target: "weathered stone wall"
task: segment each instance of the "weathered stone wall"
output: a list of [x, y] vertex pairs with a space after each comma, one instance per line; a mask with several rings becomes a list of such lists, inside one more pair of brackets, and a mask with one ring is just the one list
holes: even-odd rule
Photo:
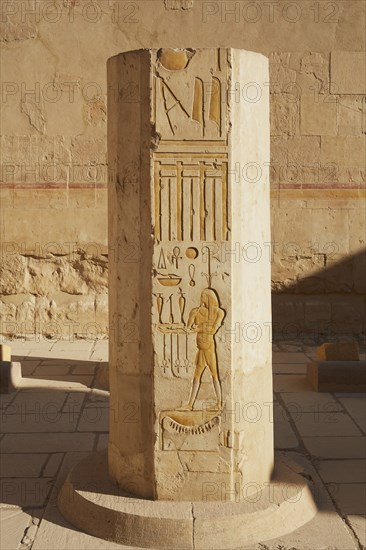
[[[265, 253], [272, 262], [274, 330], [283, 334], [360, 332], [364, 327], [365, 287], [362, 275], [365, 238], [364, 220], [365, 141], [365, 3], [355, 0], [326, 2], [310, 0], [284, 1], [121, 0], [21, 0], [1, 2], [2, 111], [1, 116], [1, 240], [0, 331], [7, 334], [104, 335], [107, 331], [107, 254], [106, 60], [117, 53], [137, 48], [230, 46], [260, 52], [270, 57], [271, 74], [272, 220], [272, 243], [238, 243], [237, 261], [254, 261]], [[238, 101], [255, 102], [262, 89], [253, 81], [243, 89], [232, 88]], [[125, 250], [114, 250], [112, 242], [110, 253], [123, 255], [127, 264], [138, 259], [135, 243], [126, 243]], [[138, 91], [126, 81], [126, 86], [116, 91], [123, 101], [138, 101]], [[239, 166], [237, 177], [260, 178], [261, 166]], [[132, 176], [126, 166], [126, 182]]]

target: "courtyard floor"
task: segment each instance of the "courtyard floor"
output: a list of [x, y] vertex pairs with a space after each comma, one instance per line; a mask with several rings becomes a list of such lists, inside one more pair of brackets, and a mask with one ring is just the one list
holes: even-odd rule
[[[96, 387], [96, 370], [108, 364], [108, 343], [106, 339], [92, 342], [81, 340], [71, 342], [42, 340], [38, 342], [15, 340], [9, 343], [12, 350], [12, 361], [21, 361], [23, 378], [21, 386], [16, 393], [0, 396], [1, 412], [1, 544], [1, 550], [67, 550], [85, 549], [92, 550], [121, 548], [125, 547], [94, 538], [78, 531], [64, 520], [57, 509], [56, 500], [59, 487], [72, 465], [94, 450], [107, 448], [109, 393]], [[366, 405], [365, 394], [315, 393], [306, 380], [306, 365], [315, 355], [316, 344], [286, 341], [273, 344], [274, 414], [275, 448], [306, 459], [314, 471], [313, 477], [322, 496], [322, 506], [315, 518], [302, 528], [277, 540], [261, 541], [253, 550], [361, 550], [366, 544], [366, 437]]]

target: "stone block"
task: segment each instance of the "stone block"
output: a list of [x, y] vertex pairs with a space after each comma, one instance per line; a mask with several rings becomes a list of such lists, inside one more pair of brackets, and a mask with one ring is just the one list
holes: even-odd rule
[[365, 130], [365, 121], [366, 113], [365, 109], [366, 101], [364, 97], [348, 95], [338, 96], [338, 134], [341, 136], [361, 136]]
[[17, 390], [22, 379], [21, 366], [20, 362], [0, 361], [0, 393], [11, 393]]
[[358, 361], [359, 357], [358, 346], [356, 342], [340, 342], [336, 343], [325, 343], [318, 347], [316, 351], [316, 358], [320, 361]]
[[0, 361], [10, 362], [11, 360], [11, 350], [10, 346], [4, 344], [0, 344]]
[[329, 136], [325, 136], [321, 138], [321, 163], [323, 166], [329, 163], [331, 163], [335, 165], [337, 172], [340, 172], [341, 168], [357, 168], [364, 169], [365, 157], [365, 141], [364, 137], [349, 137], [339, 136], [335, 137]]
[[362, 392], [366, 391], [366, 361], [315, 361], [309, 364], [307, 370], [307, 378], [311, 385], [316, 391], [327, 392]]
[[301, 135], [336, 136], [337, 134], [337, 99], [335, 96], [327, 95], [302, 95], [301, 100]]
[[366, 90], [365, 53], [364, 51], [333, 51], [331, 54], [331, 82], [333, 93], [342, 94], [365, 94]]

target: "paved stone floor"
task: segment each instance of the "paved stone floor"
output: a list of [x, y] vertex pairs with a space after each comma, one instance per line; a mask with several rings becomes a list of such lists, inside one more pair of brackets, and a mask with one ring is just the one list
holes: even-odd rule
[[[38, 342], [17, 340], [10, 343], [14, 360], [21, 361], [23, 378], [21, 388], [14, 394], [0, 396], [1, 412], [1, 550], [31, 549], [36, 550], [112, 549], [125, 547], [94, 538], [78, 531], [66, 522], [58, 513], [56, 502], [58, 488], [72, 465], [93, 450], [106, 448], [108, 435], [108, 392], [96, 388], [96, 370], [107, 364], [107, 340], [91, 342], [80, 340], [72, 342], [42, 340]], [[315, 345], [288, 341], [273, 345], [274, 410], [275, 448], [310, 460], [320, 490], [323, 496], [323, 503], [316, 518], [300, 529], [277, 540], [262, 542], [249, 550], [361, 550], [366, 544], [365, 504], [366, 500], [366, 405], [365, 394], [318, 394], [312, 391], [305, 377], [306, 365], [315, 354]]]

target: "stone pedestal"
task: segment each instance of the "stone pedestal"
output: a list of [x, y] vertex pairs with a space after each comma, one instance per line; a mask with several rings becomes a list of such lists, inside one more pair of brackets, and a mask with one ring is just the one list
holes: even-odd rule
[[11, 393], [17, 390], [22, 379], [21, 366], [20, 362], [11, 362], [11, 349], [8, 345], [0, 344], [0, 394], [6, 394]]
[[110, 299], [110, 368], [111, 414], [109, 449], [109, 472], [119, 485], [141, 497], [175, 500], [202, 500], [207, 485], [221, 488], [210, 493], [211, 498], [220, 500], [248, 490], [269, 481], [273, 467], [273, 425], [271, 421], [272, 384], [270, 330], [271, 312], [269, 244], [270, 239], [269, 182], [269, 113], [268, 60], [260, 54], [233, 49], [177, 50], [129, 51], [111, 59], [108, 65], [109, 99], [109, 164], [111, 171], [109, 187]]

